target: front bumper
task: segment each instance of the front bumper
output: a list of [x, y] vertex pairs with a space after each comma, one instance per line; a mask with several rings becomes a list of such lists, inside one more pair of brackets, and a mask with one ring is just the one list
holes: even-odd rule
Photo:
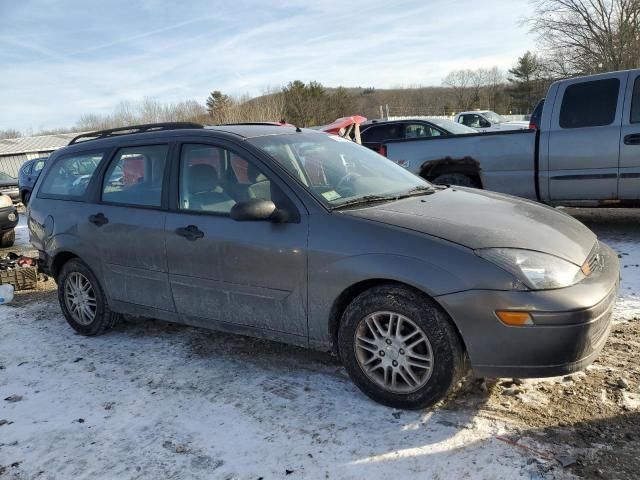
[[[595, 360], [605, 343], [611, 327], [611, 313], [615, 304], [619, 282], [619, 261], [617, 255], [606, 245], [600, 244], [600, 267], [580, 283], [566, 288], [542, 291], [467, 291], [436, 297], [440, 303], [451, 316], [461, 332], [475, 376], [488, 377], [542, 377], [562, 375], [584, 369]], [[494, 314], [499, 310], [529, 311], [535, 325], [517, 327], [504, 325]]]
[[0, 208], [0, 232], [4, 232], [11, 229], [15, 227], [18, 223], [19, 218], [17, 210], [15, 206], [6, 207]]

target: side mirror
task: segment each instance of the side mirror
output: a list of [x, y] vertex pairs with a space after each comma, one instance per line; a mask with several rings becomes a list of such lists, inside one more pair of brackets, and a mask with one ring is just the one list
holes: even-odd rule
[[272, 221], [278, 223], [282, 223], [288, 221], [288, 215], [286, 211], [277, 208], [271, 200], [266, 200], [254, 199], [235, 204], [230, 211], [231, 218], [237, 221]]

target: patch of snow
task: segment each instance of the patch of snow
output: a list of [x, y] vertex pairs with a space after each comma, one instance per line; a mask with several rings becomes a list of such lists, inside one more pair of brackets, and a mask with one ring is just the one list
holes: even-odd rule
[[[0, 466], [20, 461], [21, 474], [34, 477], [40, 471], [53, 478], [333, 478], [348, 479], [443, 478], [539, 478], [538, 463], [530, 460], [534, 455], [495, 438], [505, 432], [505, 425], [472, 412], [435, 409], [429, 412], [396, 411], [372, 402], [357, 390], [333, 358], [273, 343], [146, 320], [129, 320], [101, 337], [87, 338], [75, 334], [62, 317], [52, 291], [47, 301], [0, 307], [0, 400], [2, 404], [0, 418], [12, 423], [0, 426]], [[12, 403], [1, 400], [14, 394], [23, 399]]]

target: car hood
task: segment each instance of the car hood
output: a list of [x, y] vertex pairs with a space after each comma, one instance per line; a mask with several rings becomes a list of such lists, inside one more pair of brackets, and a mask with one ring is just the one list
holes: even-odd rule
[[374, 206], [342, 211], [348, 215], [408, 229], [444, 239], [474, 249], [494, 247], [520, 248], [548, 253], [565, 259], [579, 265], [583, 263], [595, 244], [596, 236], [583, 224], [561, 211], [526, 200], [486, 191], [456, 187], [440, 190], [433, 194], [413, 197]]

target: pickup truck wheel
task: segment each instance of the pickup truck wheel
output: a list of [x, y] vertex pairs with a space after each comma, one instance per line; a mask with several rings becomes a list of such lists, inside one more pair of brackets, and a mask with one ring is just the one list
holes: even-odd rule
[[445, 185], [454, 185], [475, 188], [480, 188], [480, 184], [476, 179], [464, 174], [458, 173], [445, 173], [436, 177], [432, 182], [436, 184]]
[[99, 335], [113, 326], [119, 318], [119, 315], [111, 311], [103, 290], [93, 273], [85, 263], [78, 259], [71, 259], [63, 266], [58, 279], [58, 298], [63, 313], [70, 326], [80, 334], [88, 336]]
[[16, 230], [12, 229], [11, 230], [3, 232], [0, 236], [0, 248], [7, 248], [13, 246], [15, 241], [15, 231]]
[[458, 335], [445, 312], [425, 295], [404, 287], [393, 285], [382, 285], [371, 288], [355, 298], [344, 312], [338, 332], [338, 348], [340, 357], [353, 382], [368, 396], [379, 403], [396, 408], [419, 409], [431, 406], [449, 394], [461, 378], [465, 368], [464, 350]]

